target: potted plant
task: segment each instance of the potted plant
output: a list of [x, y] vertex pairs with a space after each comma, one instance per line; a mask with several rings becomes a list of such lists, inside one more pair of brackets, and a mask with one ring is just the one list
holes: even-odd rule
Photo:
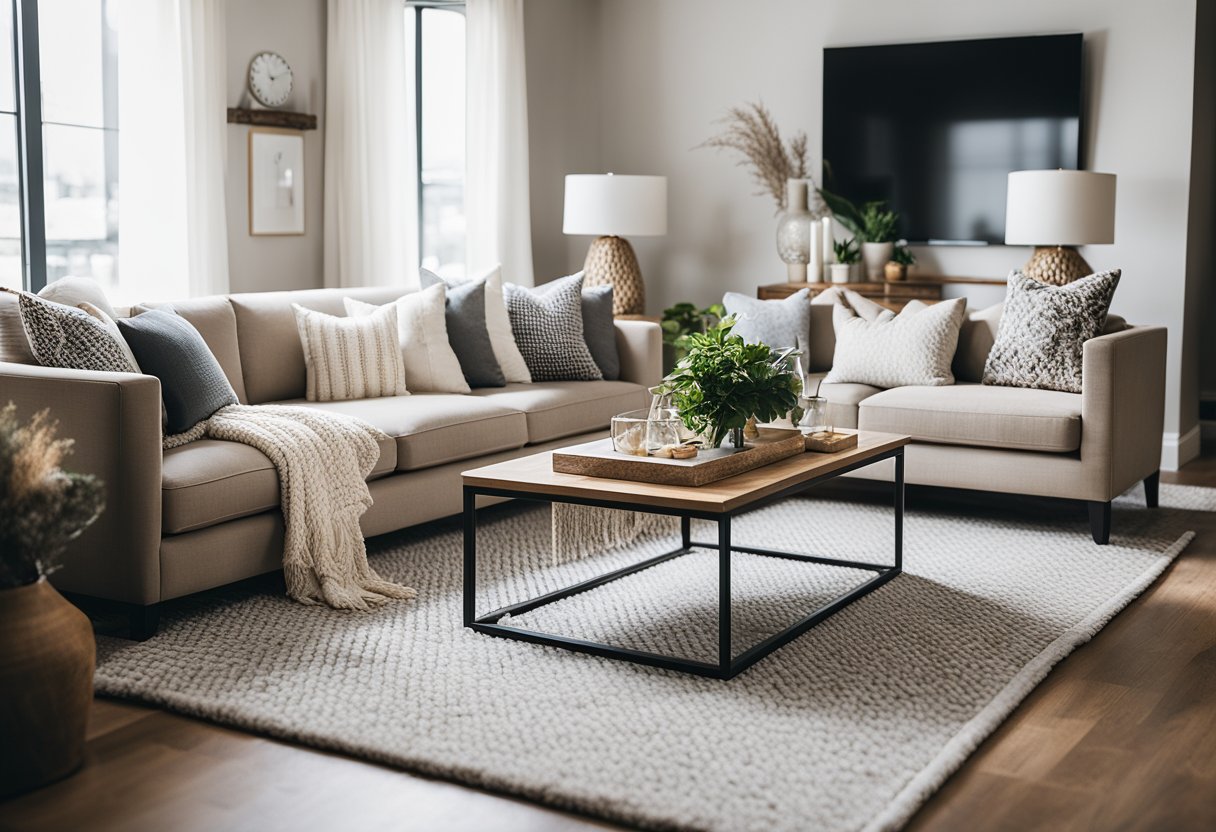
[[686, 427], [705, 438], [709, 447], [718, 448], [729, 433], [733, 444], [738, 450], [744, 447], [743, 430], [749, 418], [768, 423], [796, 409], [803, 382], [790, 363], [795, 350], [788, 350], [777, 355], [765, 344], [746, 344], [742, 337], [732, 334], [734, 319], [728, 318], [703, 333], [691, 333], [688, 337], [688, 353], [664, 380], [662, 389], [670, 394], [677, 412]]
[[720, 321], [725, 315], [725, 308], [720, 304], [713, 304], [704, 308], [698, 308], [693, 303], [682, 302], [664, 310], [660, 325], [662, 330], [664, 347], [664, 369], [669, 370], [687, 354], [687, 336], [695, 332], [702, 333]]
[[832, 242], [836, 262], [830, 264], [831, 282], [841, 284], [848, 283], [853, 265], [857, 263], [860, 256], [860, 249], [855, 238], [849, 238], [845, 240]]
[[906, 240], [901, 240], [895, 244], [892, 256], [885, 266], [885, 276], [888, 281], [897, 281], [904, 280], [907, 276], [909, 268], [916, 263], [915, 257], [908, 247]]
[[46, 581], [65, 546], [97, 518], [103, 507], [103, 485], [93, 476], [64, 472], [59, 464], [69, 451], [73, 440], [55, 438], [56, 428], [43, 410], [24, 425], [18, 421], [14, 404], [0, 409], [0, 737], [0, 797], [22, 792], [72, 773], [83, 761], [86, 723], [91, 702], [95, 649], [92, 627], [87, 617], [65, 599]]
[[879, 200], [866, 202], [860, 208], [843, 196], [821, 189], [820, 194], [839, 222], [861, 240], [867, 280], [876, 281], [882, 279], [885, 265], [892, 257], [899, 219], [898, 213], [887, 209], [885, 201]]

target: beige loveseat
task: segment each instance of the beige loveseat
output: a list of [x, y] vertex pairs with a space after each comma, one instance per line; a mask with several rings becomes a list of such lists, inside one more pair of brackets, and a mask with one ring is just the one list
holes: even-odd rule
[[[0, 402], [15, 401], [22, 418], [48, 407], [64, 435], [76, 439], [71, 468], [98, 475], [107, 485], [107, 510], [72, 546], [53, 582], [64, 592], [125, 605], [137, 638], [155, 632], [157, 603], [280, 569], [283, 531], [277, 472], [267, 456], [244, 444], [206, 439], [161, 452], [160, 382], [153, 376], [66, 370], [0, 361]], [[462, 504], [460, 472], [472, 467], [603, 436], [613, 415], [646, 406], [661, 373], [661, 333], [657, 324], [622, 320], [615, 325], [622, 380], [586, 382], [549, 382], [480, 389], [466, 395], [428, 393], [344, 402], [305, 402], [305, 366], [291, 303], [341, 316], [344, 296], [382, 304], [399, 297], [401, 290], [386, 288], [259, 293], [199, 298], [171, 305], [203, 335], [243, 404], [290, 403], [356, 415], [388, 434], [368, 483], [375, 503], [361, 520], [368, 537], [460, 512]]]
[[[968, 313], [962, 327], [953, 365], [956, 382], [953, 386], [881, 389], [862, 384], [822, 384], [821, 393], [829, 400], [829, 416], [836, 426], [909, 435], [914, 442], [905, 451], [905, 474], [907, 483], [1072, 499], [1088, 503], [1093, 539], [1103, 545], [1110, 539], [1110, 502], [1139, 481], [1144, 481], [1147, 505], [1156, 506], [1164, 412], [1167, 331], [1164, 327], [1132, 326], [1112, 314], [1102, 334], [1084, 343], [1082, 393], [981, 385], [980, 380], [1000, 322], [1002, 305]], [[818, 379], [831, 367], [835, 345], [830, 304], [811, 304], [808, 365]], [[860, 469], [853, 476], [893, 480], [893, 462]]]

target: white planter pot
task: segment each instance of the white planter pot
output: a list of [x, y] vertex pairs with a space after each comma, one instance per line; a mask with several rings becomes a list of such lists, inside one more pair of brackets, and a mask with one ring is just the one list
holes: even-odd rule
[[832, 283], [841, 284], [847, 284], [850, 279], [851, 264], [834, 263], [829, 265], [830, 276]]
[[867, 280], [871, 282], [883, 282], [885, 264], [890, 261], [894, 253], [894, 242], [877, 243], [867, 242], [862, 244], [862, 255], [865, 266]]

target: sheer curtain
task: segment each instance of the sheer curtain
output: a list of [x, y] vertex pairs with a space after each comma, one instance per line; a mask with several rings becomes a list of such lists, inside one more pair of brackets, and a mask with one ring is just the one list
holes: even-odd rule
[[405, 22], [402, 0], [329, 0], [328, 5], [324, 231], [326, 286], [417, 285], [419, 260], [417, 232], [417, 157], [414, 124], [413, 65], [406, 59]]
[[534, 284], [531, 242], [526, 81], [523, 0], [467, 0], [467, 147], [465, 197], [467, 232], [467, 262], [470, 275], [501, 263], [504, 279], [522, 285]]
[[121, 173], [121, 197], [119, 201], [120, 261], [118, 300], [125, 302], [171, 299], [229, 291], [225, 186], [226, 158], [225, 85], [226, 81], [225, 12], [224, 0], [123, 0], [121, 28], [122, 46], [119, 55], [119, 162]]

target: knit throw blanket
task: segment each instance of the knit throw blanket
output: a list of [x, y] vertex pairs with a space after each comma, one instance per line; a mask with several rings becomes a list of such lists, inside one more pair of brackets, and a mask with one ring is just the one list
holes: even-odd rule
[[285, 530], [283, 568], [289, 597], [306, 604], [325, 604], [333, 608], [365, 610], [393, 599], [414, 599], [416, 590], [381, 579], [369, 565], [359, 519], [373, 502], [365, 480], [379, 457], [378, 439], [384, 436], [379, 430], [357, 418], [300, 407], [269, 405], [231, 405], [220, 409], [192, 432], [173, 439], [187, 440], [201, 436], [247, 444], [264, 453], [278, 470]]

